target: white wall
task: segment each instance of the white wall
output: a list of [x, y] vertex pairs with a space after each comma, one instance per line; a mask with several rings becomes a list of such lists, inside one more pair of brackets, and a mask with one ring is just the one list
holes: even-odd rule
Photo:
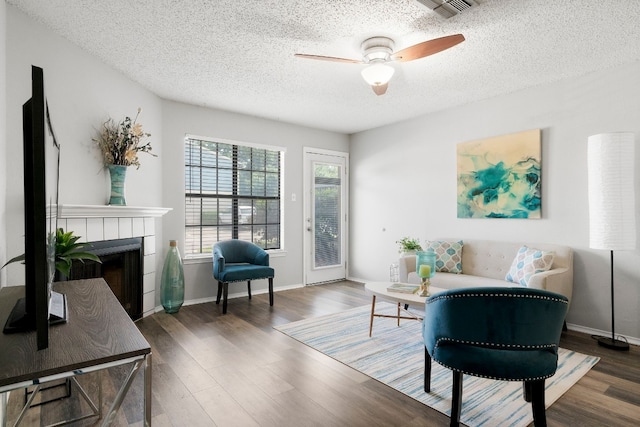
[[[351, 142], [351, 227], [350, 276], [371, 280], [388, 277], [388, 265], [398, 257], [395, 241], [404, 236], [414, 236], [424, 240], [442, 237], [468, 238], [565, 244], [575, 248], [575, 273], [573, 299], [568, 317], [568, 323], [610, 332], [609, 252], [589, 249], [586, 154], [587, 136], [612, 131], [631, 131], [636, 133], [636, 142], [640, 142], [640, 62], [627, 66], [487, 100], [458, 108], [427, 115], [405, 122], [353, 135]], [[525, 130], [542, 128], [542, 220], [500, 219], [457, 219], [456, 202], [456, 143]], [[640, 331], [640, 251], [616, 252], [616, 332], [638, 338]], [[636, 188], [640, 189], [640, 173], [636, 173]], [[636, 149], [636, 165], [640, 154]]]
[[[276, 271], [275, 288], [297, 286], [303, 283], [303, 218], [302, 193], [303, 189], [302, 172], [303, 147], [307, 146], [339, 151], [348, 151], [348, 139], [346, 135], [312, 129], [284, 123], [173, 102], [165, 101], [163, 105], [163, 128], [164, 144], [163, 169], [165, 173], [164, 189], [165, 205], [174, 209], [164, 217], [163, 223], [165, 239], [162, 257], [168, 249], [168, 240], [174, 239], [180, 242], [184, 239], [184, 179], [183, 168], [184, 162], [183, 145], [186, 134], [231, 140], [248, 143], [272, 145], [285, 148], [284, 180], [282, 188], [284, 224], [283, 253], [270, 255], [270, 263]], [[185, 260], [185, 300], [211, 299], [217, 289], [212, 274], [212, 261], [208, 258], [200, 261]], [[251, 287], [257, 291], [266, 289], [266, 281], [256, 281]], [[230, 293], [246, 291], [246, 286], [238, 286], [230, 289]], [[297, 201], [291, 201], [291, 193], [298, 194]]]
[[[4, 173], [0, 172], [0, 195], [4, 195], [6, 187], [6, 149], [7, 143], [6, 120], [6, 109], [7, 105], [6, 100], [6, 3], [2, 0], [0, 3], [0, 171], [5, 171]], [[0, 197], [0, 264], [3, 264], [7, 258], [6, 243], [6, 201], [5, 197]], [[0, 271], [0, 288], [5, 281], [6, 273], [5, 268]]]
[[[103, 171], [100, 154], [91, 140], [103, 121], [109, 116], [119, 119], [127, 115], [134, 115], [138, 106], [144, 108], [140, 120], [145, 130], [152, 134], [151, 140], [156, 158], [141, 154], [141, 169], [127, 172], [127, 204], [133, 206], [153, 206], [173, 208], [171, 212], [156, 224], [157, 263], [156, 271], [161, 271], [170, 238], [182, 242], [184, 234], [184, 203], [183, 146], [185, 134], [190, 134], [285, 147], [285, 174], [283, 186], [285, 227], [282, 253], [271, 255], [271, 263], [277, 271], [274, 284], [277, 288], [302, 285], [302, 229], [302, 150], [304, 146], [348, 152], [348, 136], [284, 123], [162, 100], [34, 21], [9, 5], [7, 11], [8, 50], [7, 54], [9, 90], [7, 96], [8, 140], [13, 141], [7, 149], [7, 158], [22, 159], [21, 105], [30, 95], [30, 67], [32, 63], [44, 69], [46, 91], [50, 106], [53, 123], [61, 148], [60, 203], [68, 204], [105, 205], [109, 189], [108, 173]], [[10, 208], [7, 213], [8, 233], [0, 242], [8, 242], [8, 258], [22, 253], [24, 248], [23, 226], [22, 161], [8, 163], [6, 173], [17, 184], [8, 188], [3, 199]], [[185, 260], [186, 300], [208, 299], [215, 295], [210, 259], [195, 261]], [[4, 269], [8, 271], [7, 284], [24, 284], [24, 267], [16, 263]], [[252, 287], [258, 292], [267, 285], [259, 281]], [[299, 195], [296, 202], [291, 201], [291, 192]], [[157, 290], [161, 274], [156, 274]], [[156, 305], [160, 305], [158, 291]]]
[[[52, 32], [13, 7], [7, 5], [7, 49], [6, 56], [7, 78], [6, 116], [7, 120], [6, 177], [10, 178], [5, 192], [7, 233], [1, 241], [7, 243], [7, 258], [24, 253], [22, 138], [22, 105], [31, 95], [31, 64], [42, 67], [44, 71], [45, 87], [54, 130], [61, 146], [59, 203], [67, 204], [105, 205], [108, 201], [109, 183], [108, 172], [103, 169], [101, 154], [92, 140], [103, 122], [110, 116], [119, 121], [127, 115], [134, 117], [138, 107], [144, 108], [139, 121], [151, 136], [153, 150], [160, 156], [156, 158], [141, 154], [141, 169], [130, 168], [127, 175], [126, 194], [128, 206], [162, 206], [162, 173], [161, 167], [162, 149], [161, 99]], [[7, 267], [6, 283], [15, 285], [24, 283], [24, 267], [18, 262]]]

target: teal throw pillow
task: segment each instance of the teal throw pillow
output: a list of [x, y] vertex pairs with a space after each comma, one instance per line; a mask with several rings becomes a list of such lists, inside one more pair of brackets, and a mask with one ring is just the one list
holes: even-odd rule
[[435, 252], [436, 256], [436, 271], [449, 273], [460, 274], [462, 273], [462, 258], [463, 241], [427, 241], [425, 250]]
[[530, 248], [526, 246], [522, 246], [518, 251], [506, 276], [505, 280], [524, 286], [528, 286], [529, 281], [532, 275], [549, 270], [553, 264], [554, 252], [546, 251]]

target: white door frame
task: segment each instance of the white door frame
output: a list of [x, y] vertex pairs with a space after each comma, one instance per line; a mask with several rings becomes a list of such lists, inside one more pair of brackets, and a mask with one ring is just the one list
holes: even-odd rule
[[[334, 281], [347, 277], [348, 247], [348, 241], [349, 231], [348, 226], [349, 210], [349, 184], [348, 177], [349, 153], [308, 147], [303, 148], [303, 193], [304, 197], [303, 206], [303, 260], [304, 264], [303, 271], [303, 285]], [[319, 156], [326, 156], [327, 162], [331, 162], [332, 158], [344, 163], [344, 169], [342, 178], [342, 206], [343, 210], [341, 232], [341, 249], [342, 261], [340, 270], [333, 267], [334, 272], [325, 271], [319, 275], [313, 269], [314, 250], [311, 228], [312, 209], [311, 205], [313, 190], [312, 181], [313, 177], [312, 158]]]

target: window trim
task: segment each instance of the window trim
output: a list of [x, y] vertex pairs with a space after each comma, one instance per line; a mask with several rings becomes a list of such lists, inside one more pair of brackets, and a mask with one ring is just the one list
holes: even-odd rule
[[[243, 141], [199, 135], [187, 133], [184, 137], [182, 150], [184, 154], [184, 147], [189, 139], [204, 141], [215, 143], [234, 145], [247, 147], [264, 150], [280, 152], [280, 201], [279, 205], [280, 217], [279, 227], [280, 233], [280, 248], [276, 249], [266, 249], [267, 252], [276, 256], [282, 254], [286, 254], [284, 229], [285, 217], [284, 203], [285, 199], [285, 174], [286, 156], [287, 148], [283, 146], [268, 144]], [[209, 260], [211, 255], [207, 253], [189, 254], [185, 253], [184, 260], [196, 263], [202, 260]], [[183, 191], [183, 202], [186, 202], [186, 191], [184, 181], [182, 185]], [[183, 174], [186, 173], [186, 159], [183, 160]], [[185, 221], [182, 226], [184, 234], [186, 232], [187, 226]]]
[[247, 147], [275, 151], [279, 151], [285, 154], [287, 150], [285, 146], [270, 145], [272, 144], [257, 143], [242, 141], [221, 138], [209, 137], [192, 134], [185, 134], [184, 140], [191, 139], [195, 139], [210, 142], [216, 143], [220, 143], [232, 145], [239, 145]]

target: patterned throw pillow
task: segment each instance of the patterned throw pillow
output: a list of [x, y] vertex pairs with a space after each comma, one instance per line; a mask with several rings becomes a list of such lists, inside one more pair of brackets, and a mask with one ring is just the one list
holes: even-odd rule
[[532, 275], [537, 273], [546, 271], [550, 269], [553, 263], [554, 256], [554, 252], [545, 251], [529, 248], [523, 245], [518, 251], [506, 276], [505, 280], [525, 286], [527, 286]]
[[436, 272], [443, 272], [461, 274], [462, 272], [462, 255], [463, 241], [461, 240], [456, 242], [440, 241], [427, 241], [425, 250], [429, 251], [430, 250], [434, 251], [436, 255]]

